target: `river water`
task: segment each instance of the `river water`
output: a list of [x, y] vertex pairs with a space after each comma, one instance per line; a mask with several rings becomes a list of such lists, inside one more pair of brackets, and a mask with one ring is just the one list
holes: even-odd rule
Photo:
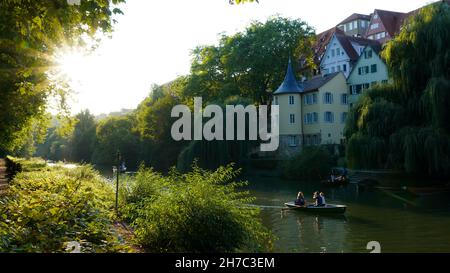
[[[304, 183], [259, 176], [250, 176], [246, 177], [250, 184], [248, 188], [256, 198], [255, 204], [261, 208], [262, 222], [276, 235], [275, 252], [329, 252], [333, 253], [348, 252], [371, 252], [367, 248], [367, 244], [372, 241], [380, 242], [382, 252], [450, 252], [450, 196], [446, 194], [421, 197], [417, 197], [405, 192], [394, 192], [360, 187], [354, 184], [338, 188], [326, 188], [317, 183], [311, 182]], [[307, 213], [295, 211], [281, 211], [282, 206], [286, 202], [294, 200], [298, 191], [303, 191], [306, 197], [311, 201], [312, 193], [317, 190], [324, 192], [328, 203], [348, 205], [348, 209], [344, 216], [311, 215]]]
[[[248, 189], [256, 199], [254, 205], [261, 208], [261, 215], [262, 223], [273, 232], [277, 239], [275, 243], [275, 252], [288, 253], [296, 252], [305, 253], [327, 252], [332, 253], [368, 253], [367, 244], [372, 241], [380, 242], [381, 252], [432, 252], [450, 252], [450, 195], [446, 194], [421, 197], [417, 197], [405, 192], [395, 192], [364, 188], [354, 184], [338, 188], [326, 188], [315, 182], [302, 182], [290, 181], [264, 176], [247, 176], [243, 179], [249, 181]], [[312, 194], [315, 190], [324, 191], [328, 203], [348, 205], [346, 215], [316, 215], [295, 211], [282, 211], [283, 203], [294, 200], [298, 191], [303, 191], [307, 199], [311, 200]], [[108, 177], [112, 176], [111, 168], [99, 168], [102, 174]]]

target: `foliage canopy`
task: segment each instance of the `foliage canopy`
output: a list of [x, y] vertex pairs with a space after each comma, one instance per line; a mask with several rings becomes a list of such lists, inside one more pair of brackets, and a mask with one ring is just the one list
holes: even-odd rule
[[352, 110], [347, 121], [346, 134], [348, 140], [347, 157], [350, 167], [361, 168], [398, 168], [403, 169], [410, 173], [414, 173], [436, 177], [446, 177], [450, 176], [450, 71], [450, 34], [448, 30], [450, 26], [450, 6], [444, 2], [440, 2], [422, 9], [408, 21], [398, 36], [388, 44], [383, 53], [393, 80], [392, 85], [378, 86], [373, 88], [363, 96]]

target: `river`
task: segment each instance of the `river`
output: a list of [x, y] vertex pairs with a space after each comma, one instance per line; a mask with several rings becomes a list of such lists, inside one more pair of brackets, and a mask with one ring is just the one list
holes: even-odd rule
[[[278, 178], [254, 175], [245, 177], [249, 182], [248, 189], [256, 199], [254, 204], [260, 208], [262, 223], [273, 232], [277, 239], [275, 243], [275, 252], [288, 253], [296, 252], [305, 253], [325, 252], [332, 253], [368, 253], [367, 244], [372, 241], [380, 242], [381, 252], [395, 253], [400, 252], [450, 252], [450, 195], [446, 194], [421, 197], [417, 197], [405, 192], [394, 192], [363, 188], [355, 184], [337, 188], [326, 188], [315, 182], [304, 182], [288, 181]], [[315, 215], [294, 211], [282, 211], [283, 203], [294, 200], [298, 191], [303, 191], [307, 199], [311, 200], [312, 193], [317, 190], [324, 192], [328, 203], [339, 204], [344, 204], [348, 206], [347, 212], [343, 216], [324, 215]], [[99, 170], [106, 176], [111, 177], [112, 173], [107, 167]]]
[[[450, 196], [446, 194], [421, 197], [417, 197], [405, 192], [391, 192], [374, 189], [361, 188], [354, 184], [339, 188], [325, 188], [314, 182], [303, 183], [273, 178], [257, 176], [246, 177], [250, 184], [248, 188], [256, 198], [255, 204], [262, 209], [261, 217], [263, 222], [275, 235], [278, 239], [275, 243], [275, 252], [329, 252], [333, 253], [348, 252], [370, 252], [367, 248], [367, 244], [372, 241], [380, 242], [382, 252], [450, 252]], [[324, 191], [328, 203], [343, 204], [347, 205], [348, 209], [344, 216], [327, 216], [313, 215], [296, 211], [281, 211], [282, 206], [285, 202], [294, 200], [298, 191], [303, 191], [308, 199], [312, 199], [312, 193], [317, 190]]]

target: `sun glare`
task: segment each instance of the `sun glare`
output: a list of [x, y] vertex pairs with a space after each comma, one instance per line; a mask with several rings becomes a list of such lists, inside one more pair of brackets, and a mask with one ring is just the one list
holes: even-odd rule
[[58, 74], [68, 79], [72, 83], [82, 83], [86, 76], [89, 75], [90, 70], [89, 59], [89, 55], [88, 55], [80, 50], [70, 50], [68, 51], [63, 51], [57, 55], [56, 61], [57, 65], [57, 70]]

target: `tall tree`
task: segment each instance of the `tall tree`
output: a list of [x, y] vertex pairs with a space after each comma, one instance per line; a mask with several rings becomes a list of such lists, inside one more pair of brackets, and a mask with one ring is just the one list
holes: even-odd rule
[[96, 139], [96, 128], [95, 117], [87, 110], [85, 110], [76, 115], [76, 122], [70, 142], [72, 153], [72, 159], [76, 162], [90, 162], [92, 157], [93, 152]]
[[[239, 95], [251, 99], [256, 103], [267, 103], [272, 91], [276, 89], [282, 81], [285, 74], [285, 67], [290, 56], [295, 60], [301, 59], [305, 61], [304, 65], [309, 65], [313, 63], [311, 46], [315, 37], [313, 29], [301, 20], [294, 20], [278, 17], [272, 17], [264, 23], [254, 22], [247, 27], [244, 31], [231, 36], [223, 35], [218, 46], [207, 46], [199, 47], [193, 51], [193, 60], [191, 68], [191, 75], [186, 87], [186, 95], [201, 95], [206, 100], [222, 98], [223, 99], [233, 95]], [[299, 62], [295, 62], [296, 67], [299, 68]]]
[[130, 115], [118, 117], [111, 117], [100, 121], [97, 127], [97, 135], [96, 133], [97, 140], [94, 151], [93, 159], [93, 163], [100, 164], [116, 164], [116, 155], [118, 151], [121, 153], [123, 159], [128, 166], [136, 167], [140, 162], [140, 138], [138, 133], [134, 130], [136, 123], [134, 115], [130, 113]]
[[[171, 135], [171, 129], [173, 122], [177, 119], [171, 117], [171, 112], [173, 107], [181, 103], [180, 99], [180, 95], [184, 87], [185, 81], [185, 77], [181, 77], [169, 83], [161, 86], [154, 86], [149, 96], [138, 106], [137, 113], [137, 127], [143, 141], [146, 145], [145, 153], [143, 156], [145, 162], [160, 170], [166, 170], [175, 165], [179, 154], [184, 144], [183, 142], [176, 142]], [[193, 103], [191, 98], [190, 104]]]

